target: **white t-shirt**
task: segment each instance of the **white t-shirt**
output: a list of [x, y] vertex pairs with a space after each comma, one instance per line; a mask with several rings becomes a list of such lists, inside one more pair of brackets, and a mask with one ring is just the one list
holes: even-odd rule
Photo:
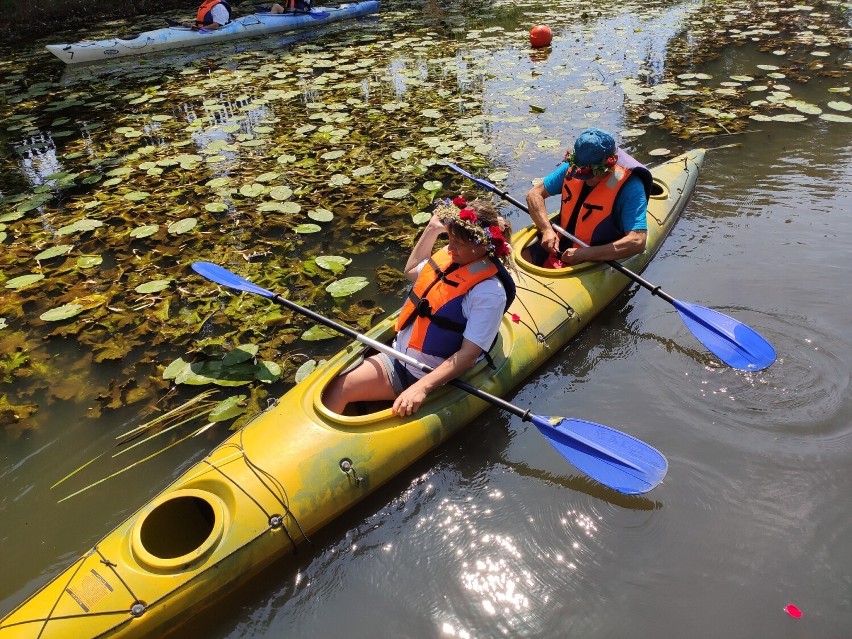
[[210, 11], [212, 21], [217, 23], [222, 26], [228, 23], [229, 19], [229, 14], [227, 8], [223, 4], [219, 3], [214, 6]]
[[[498, 277], [494, 276], [479, 283], [466, 293], [462, 300], [462, 314], [468, 320], [462, 337], [477, 345], [485, 352], [490, 348], [496, 336], [505, 310], [506, 292]], [[397, 334], [394, 344], [394, 348], [433, 368], [441, 364], [446, 359], [439, 356], [426, 354], [416, 349], [407, 347], [413, 330], [414, 322], [410, 324]], [[424, 376], [424, 372], [406, 365], [407, 369], [418, 379]], [[425, 259], [418, 267], [418, 276], [426, 263]]]

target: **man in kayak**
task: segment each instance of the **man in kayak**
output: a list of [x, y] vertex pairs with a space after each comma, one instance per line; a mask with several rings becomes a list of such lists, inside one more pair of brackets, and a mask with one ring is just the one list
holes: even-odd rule
[[[415, 282], [397, 321], [394, 348], [433, 368], [429, 373], [414, 369], [382, 353], [372, 355], [354, 369], [342, 374], [330, 383], [322, 401], [331, 410], [341, 415], [349, 402], [392, 400], [394, 414], [405, 416], [416, 412], [430, 392], [467, 371], [492, 347], [504, 312], [514, 297], [515, 286], [504, 265], [509, 260], [511, 227], [488, 202], [478, 200], [468, 203], [461, 197], [441, 202], [412, 250], [405, 267], [406, 277]], [[435, 243], [442, 233], [448, 233], [448, 245], [432, 254]]]
[[209, 30], [216, 30], [221, 28], [231, 21], [232, 11], [230, 5], [223, 0], [204, 0], [198, 8], [195, 23], [185, 22], [181, 24], [186, 27]]
[[[653, 180], [649, 170], [617, 146], [612, 134], [598, 129], [587, 129], [578, 136], [572, 152], [567, 152], [562, 163], [528, 192], [526, 198], [530, 215], [540, 232], [539, 241], [525, 248], [522, 255], [527, 261], [550, 268], [559, 268], [587, 261], [621, 260], [642, 252], [645, 248], [647, 233], [646, 213]], [[558, 225], [590, 246], [582, 247], [563, 237], [558, 236], [548, 218], [545, 198], [561, 192], [561, 208]]]

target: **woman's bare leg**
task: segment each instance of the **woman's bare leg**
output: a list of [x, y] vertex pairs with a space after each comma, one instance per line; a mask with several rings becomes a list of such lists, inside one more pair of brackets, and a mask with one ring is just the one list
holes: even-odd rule
[[323, 396], [323, 402], [328, 409], [341, 415], [349, 402], [368, 401], [393, 400], [397, 397], [391, 385], [384, 367], [376, 356], [371, 356], [356, 368], [335, 378], [328, 386]]

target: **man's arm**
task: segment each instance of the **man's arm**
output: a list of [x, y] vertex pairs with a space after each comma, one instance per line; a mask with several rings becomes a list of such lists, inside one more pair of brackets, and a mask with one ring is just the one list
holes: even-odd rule
[[531, 188], [528, 192], [526, 198], [529, 214], [541, 234], [541, 246], [550, 253], [557, 253], [559, 245], [559, 239], [555, 232], [552, 228], [548, 217], [545, 199], [551, 195], [546, 189], [542, 183], [538, 183]]
[[565, 264], [570, 266], [589, 261], [623, 260], [644, 251], [647, 238], [647, 230], [635, 230], [629, 232], [623, 237], [611, 243], [598, 246], [571, 248], [566, 249], [561, 256], [561, 261]]

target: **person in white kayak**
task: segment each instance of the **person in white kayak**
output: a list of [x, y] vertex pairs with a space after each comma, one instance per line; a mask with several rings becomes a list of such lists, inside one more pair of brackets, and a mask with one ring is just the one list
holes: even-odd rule
[[198, 8], [195, 22], [183, 22], [182, 26], [193, 28], [209, 30], [217, 30], [228, 24], [231, 20], [232, 12], [230, 5], [223, 0], [205, 0]]

